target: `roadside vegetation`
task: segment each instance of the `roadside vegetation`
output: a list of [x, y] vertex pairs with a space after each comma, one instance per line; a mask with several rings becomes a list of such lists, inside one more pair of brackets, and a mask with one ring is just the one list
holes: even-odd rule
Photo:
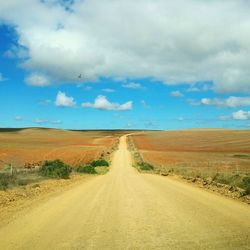
[[39, 171], [42, 176], [53, 178], [57, 178], [68, 179], [72, 169], [69, 165], [66, 164], [62, 161], [58, 159], [57, 160], [49, 161], [45, 161]]
[[146, 162], [141, 162], [137, 163], [137, 168], [140, 170], [145, 171], [149, 171], [154, 170], [154, 166], [153, 165]]
[[224, 172], [219, 172], [215, 170], [196, 169], [188, 168], [184, 168], [179, 166], [167, 167], [169, 166], [162, 167], [164, 166], [157, 166], [155, 169], [155, 173], [160, 174], [165, 176], [170, 175], [175, 175], [182, 176], [182, 178], [194, 183], [197, 183], [203, 186], [214, 186], [217, 188], [223, 188], [230, 192], [238, 192], [240, 196], [250, 195], [250, 173], [237, 172], [230, 172], [232, 171]]
[[247, 195], [250, 195], [250, 173], [232, 172], [218, 172], [213, 170], [195, 169], [185, 167], [185, 168], [178, 166], [172, 166], [174, 167], [166, 166], [155, 166], [149, 163], [145, 162], [137, 162], [135, 165], [139, 171], [150, 171], [154, 173], [159, 174], [163, 176], [174, 175], [180, 176], [185, 179], [191, 182], [199, 184], [203, 186], [214, 186], [217, 188], [223, 188], [230, 192], [237, 192], [240, 197]]
[[102, 159], [98, 159], [100, 160], [96, 160], [91, 162], [91, 166], [95, 167], [102, 166], [108, 167], [109, 165], [109, 164], [106, 160]]
[[19, 169], [19, 170], [14, 171], [11, 173], [10, 171], [6, 170], [0, 172], [0, 190], [6, 190], [10, 188], [16, 187], [18, 186], [23, 187], [29, 184], [34, 184], [46, 179], [46, 178], [42, 176], [37, 172], [39, 171], [28, 171], [23, 169]]
[[104, 174], [108, 172], [108, 169], [109, 165], [108, 161], [107, 161], [103, 159], [99, 159], [99, 160], [92, 161], [90, 164], [86, 165], [82, 165], [76, 168], [76, 172], [80, 173], [97, 174]]
[[84, 166], [79, 166], [76, 170], [76, 172], [81, 173], [96, 174], [97, 174], [97, 173], [94, 167], [90, 165], [82, 165]]
[[109, 170], [109, 162], [103, 159], [94, 160], [90, 163], [86, 165], [81, 165], [76, 168], [72, 168], [72, 167], [59, 159], [54, 160], [48, 160], [41, 162], [41, 165], [36, 168], [29, 169], [23, 168], [15, 168], [11, 166], [7, 166], [4, 170], [0, 171], [0, 190], [6, 190], [10, 188], [17, 187], [24, 187], [29, 184], [34, 184], [38, 183], [43, 180], [48, 179], [69, 179], [71, 174], [77, 174], [81, 173], [88, 174], [106, 174]]
[[[163, 176], [174, 175], [179, 176], [188, 181], [194, 183], [196, 183], [200, 186], [219, 192], [228, 196], [232, 196], [238, 198], [245, 197], [250, 195], [250, 172], [238, 171], [237, 169], [234, 171], [230, 170], [226, 171], [220, 170], [211, 166], [208, 168], [202, 167], [193, 167], [188, 164], [182, 164], [160, 165], [145, 162], [143, 158], [135, 146], [133, 140], [130, 135], [128, 138], [128, 146], [133, 156], [134, 162], [134, 166], [141, 172], [149, 172], [162, 175]], [[249, 154], [235, 154], [234, 157], [239, 158], [250, 158]], [[250, 199], [247, 200], [250, 201]]]

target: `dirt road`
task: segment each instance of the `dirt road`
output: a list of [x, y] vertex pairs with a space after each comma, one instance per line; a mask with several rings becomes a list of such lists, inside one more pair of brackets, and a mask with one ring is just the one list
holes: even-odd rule
[[250, 209], [248, 205], [237, 202], [180, 182], [164, 177], [146, 174], [139, 174], [131, 165], [131, 157], [126, 144], [126, 137], [121, 137], [119, 150], [115, 153], [111, 170], [107, 175], [97, 177], [67, 191], [56, 197], [51, 198], [41, 205], [33, 208], [25, 215], [0, 229], [0, 249], [123, 249], [250, 249]]

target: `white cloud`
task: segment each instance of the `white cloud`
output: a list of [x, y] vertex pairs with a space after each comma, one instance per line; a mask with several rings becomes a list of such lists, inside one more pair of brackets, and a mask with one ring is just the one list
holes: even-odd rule
[[[75, 1], [66, 8], [63, 1], [10, 0], [0, 2], [0, 19], [12, 24], [16, 29], [18, 36], [18, 50], [26, 49], [27, 56], [23, 58], [22, 67], [32, 72], [46, 72], [52, 81], [68, 82], [69, 81], [79, 83], [78, 74], [84, 74], [84, 81], [94, 80], [101, 76], [115, 78], [144, 78], [149, 77], [163, 81], [167, 84], [175, 84], [187, 82], [191, 84], [198, 81], [207, 80], [214, 81], [214, 89], [218, 91], [245, 92], [250, 90], [250, 62], [249, 58], [250, 48], [250, 38], [249, 34], [250, 20], [250, 6], [249, 1], [243, 0], [212, 1], [202, 0], [146, 0], [118, 0], [114, 1], [106, 0], [95, 0]], [[67, 11], [68, 7], [73, 11]]]
[[133, 102], [131, 101], [129, 101], [123, 104], [116, 103], [112, 103], [104, 96], [100, 95], [95, 99], [94, 103], [85, 102], [87, 103], [82, 103], [82, 107], [87, 108], [89, 107], [101, 110], [115, 110], [120, 111], [131, 110], [133, 105]]
[[31, 86], [42, 87], [49, 86], [51, 83], [47, 76], [44, 75], [39, 73], [32, 73], [32, 74], [25, 78], [25, 82], [29, 85]]
[[250, 111], [246, 111], [240, 110], [236, 112], [235, 111], [232, 115], [232, 118], [235, 120], [250, 120]]
[[56, 97], [55, 104], [56, 106], [61, 107], [74, 107], [76, 104], [76, 102], [75, 102], [73, 97], [71, 97], [67, 96], [64, 92], [59, 91]]
[[13, 45], [14, 46], [11, 46], [8, 50], [3, 53], [3, 56], [10, 59], [18, 58], [23, 59], [27, 59], [29, 55], [27, 49], [21, 46], [17, 46]]
[[201, 89], [201, 90], [205, 92], [208, 91], [212, 90], [212, 87], [210, 85], [206, 84], [204, 84]]
[[60, 120], [53, 120], [49, 122], [52, 124], [61, 124], [63, 122]]
[[179, 121], [183, 121], [186, 120], [182, 117], [179, 117], [178, 120]]
[[103, 92], [112, 93], [116, 91], [114, 89], [106, 88], [107, 89], [102, 89]]
[[216, 98], [213, 99], [209, 98], [202, 98], [200, 102], [200, 104], [204, 105], [208, 105], [221, 106], [225, 106], [226, 103], [225, 100], [223, 100]]
[[183, 97], [184, 95], [179, 91], [173, 91], [169, 94], [173, 97]]
[[142, 88], [141, 84], [132, 82], [124, 84], [123, 83], [122, 87], [127, 88], [134, 89], [138, 89]]
[[15, 120], [18, 121], [23, 121], [23, 117], [19, 115], [15, 117]]
[[35, 123], [40, 124], [44, 124], [48, 122], [47, 120], [38, 118], [34, 120]]
[[194, 86], [190, 86], [187, 90], [187, 92], [199, 92], [200, 90], [198, 87]]
[[41, 125], [42, 124], [50, 124], [54, 125], [58, 124], [62, 124], [62, 121], [60, 120], [49, 120], [38, 118], [34, 120], [34, 123]]
[[200, 85], [192, 85], [185, 91], [188, 92], [206, 92], [214, 89], [212, 88], [211, 84], [201, 84], [203, 85], [198, 86]]
[[224, 107], [228, 107], [232, 108], [244, 106], [250, 106], [250, 97], [240, 97], [230, 96], [230, 97], [225, 99], [217, 98], [203, 98], [200, 100], [200, 104], [205, 105], [220, 106]]

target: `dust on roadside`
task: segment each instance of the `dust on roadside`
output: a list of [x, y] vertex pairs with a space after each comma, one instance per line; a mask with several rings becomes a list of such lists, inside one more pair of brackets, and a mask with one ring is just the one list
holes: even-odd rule
[[0, 211], [1, 209], [0, 218], [0, 222], [1, 220], [0, 227], [1, 227], [18, 217], [21, 216], [21, 213], [29, 210], [32, 206], [37, 205], [45, 199], [49, 198], [51, 196], [56, 195], [84, 181], [91, 180], [89, 179], [95, 178], [88, 175], [71, 175], [70, 179], [53, 179], [45, 180], [36, 184], [32, 184], [19, 188], [8, 189], [7, 191], [0, 191]]

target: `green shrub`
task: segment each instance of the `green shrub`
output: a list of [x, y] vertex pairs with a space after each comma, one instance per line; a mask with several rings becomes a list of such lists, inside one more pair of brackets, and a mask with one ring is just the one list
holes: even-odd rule
[[25, 186], [29, 184], [29, 180], [27, 179], [19, 179], [17, 183], [18, 183], [19, 186]]
[[58, 160], [46, 161], [44, 162], [40, 170], [40, 172], [43, 176], [53, 178], [61, 178], [65, 179], [69, 178], [69, 176], [71, 172], [71, 167], [63, 162], [63, 161], [56, 159]]
[[230, 184], [230, 175], [229, 175], [222, 173], [217, 173], [212, 177], [214, 178], [212, 178], [214, 182], [222, 184], [228, 184], [226, 185]]
[[16, 176], [14, 175], [12, 175], [8, 173], [0, 173], [0, 190], [6, 190], [10, 185], [14, 185], [16, 181]]
[[96, 167], [94, 168], [97, 174], [102, 175], [103, 175], [109, 172], [109, 168], [108, 168], [104, 166], [105, 167]]
[[242, 181], [242, 186], [245, 190], [246, 191], [246, 195], [249, 195], [250, 193], [250, 177], [248, 176], [246, 177], [244, 177]]
[[235, 154], [234, 157], [241, 158], [250, 158], [250, 155], [246, 154]]
[[9, 184], [7, 180], [5, 179], [1, 179], [0, 182], [0, 190], [6, 190], [7, 189]]
[[88, 165], [84, 166], [79, 166], [76, 170], [77, 172], [82, 173], [95, 174], [97, 173], [94, 166]]
[[153, 170], [154, 169], [153, 165], [150, 164], [145, 162], [141, 162], [139, 163], [138, 164], [138, 165], [141, 170], [150, 171], [148, 170]]
[[106, 160], [102, 159], [100, 159], [98, 160], [92, 161], [91, 166], [95, 167], [100, 166], [104, 166], [108, 167], [109, 165], [109, 164]]

